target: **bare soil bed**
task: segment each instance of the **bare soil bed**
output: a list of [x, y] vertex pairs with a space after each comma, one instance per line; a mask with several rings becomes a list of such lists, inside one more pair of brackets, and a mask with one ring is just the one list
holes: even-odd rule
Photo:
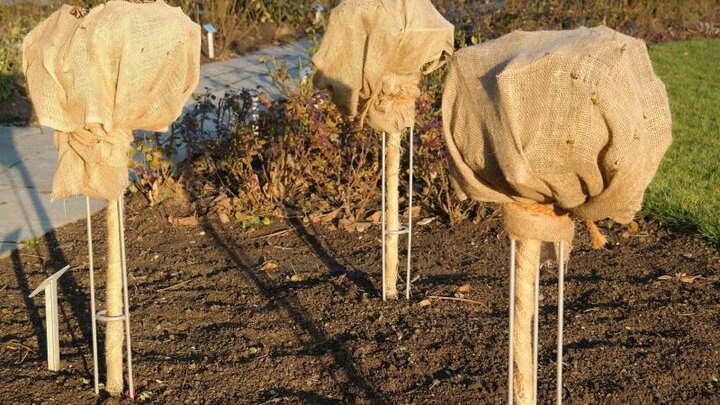
[[[148, 403], [378, 404], [502, 404], [506, 401], [508, 277], [508, 244], [498, 216], [474, 223], [466, 222], [452, 228], [437, 223], [415, 228], [413, 299], [382, 303], [381, 298], [379, 226], [362, 233], [347, 233], [297, 219], [280, 220], [251, 232], [210, 219], [193, 226], [170, 226], [163, 216], [174, 208], [153, 209], [135, 198], [126, 210], [135, 380]], [[588, 249], [588, 237], [580, 227], [566, 278], [565, 403], [571, 404], [720, 404], [720, 254], [691, 235], [673, 232], [657, 223], [641, 222], [639, 232], [628, 236], [626, 227], [603, 228], [612, 244], [601, 252]], [[92, 391], [92, 367], [85, 226], [82, 220], [47, 235], [35, 246], [23, 248], [0, 260], [0, 403], [126, 403], [129, 399], [96, 398]], [[28, 299], [28, 294], [43, 278], [68, 263], [75, 268], [62, 278], [60, 323], [62, 370], [55, 374], [46, 369], [44, 347], [44, 306], [42, 298]], [[554, 396], [556, 283], [555, 268], [542, 271], [540, 375], [542, 403], [551, 403]], [[94, 216], [97, 263], [104, 265], [104, 212]], [[471, 286], [467, 302], [433, 299], [428, 307], [419, 304], [426, 295], [453, 297], [464, 283]], [[99, 270], [100, 290], [104, 276]]]

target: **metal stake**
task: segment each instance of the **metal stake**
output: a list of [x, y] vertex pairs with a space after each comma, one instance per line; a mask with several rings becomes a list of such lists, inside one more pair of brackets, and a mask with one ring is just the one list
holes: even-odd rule
[[514, 321], [515, 284], [516, 240], [511, 237], [510, 246], [510, 284], [509, 311], [509, 356], [508, 379], [508, 404], [512, 405], [514, 401], [514, 356], [513, 349], [514, 333], [513, 329]]
[[125, 320], [126, 342], [128, 369], [129, 397], [134, 400], [134, 388], [132, 366], [131, 335], [130, 330], [130, 311], [128, 293], [126, 254], [124, 232], [124, 200], [122, 196], [117, 199], [118, 211], [119, 235], [120, 239], [121, 257], [121, 263], [123, 275], [124, 310]]
[[564, 277], [565, 267], [564, 246], [564, 242], [560, 240], [559, 245], [558, 276], [558, 323], [557, 358], [557, 375], [556, 379], [557, 401], [557, 405], [562, 405], [562, 392], [563, 386], [562, 381], [563, 365], [562, 361], [563, 357], [563, 341], [564, 307]]
[[95, 394], [99, 395], [99, 378], [98, 361], [97, 338], [97, 328], [95, 298], [94, 267], [93, 245], [90, 203], [90, 199], [86, 195], [86, 203], [87, 233], [88, 241], [90, 293], [90, 303], [91, 315], [93, 348], [93, 363], [94, 385]]
[[413, 178], [414, 172], [413, 168], [414, 146], [414, 125], [410, 127], [409, 136], [409, 173], [408, 177], [409, 189], [408, 193], [409, 195], [409, 208], [407, 232], [408, 232], [407, 241], [407, 260], [406, 283], [406, 299], [410, 300], [411, 272], [411, 256], [412, 242], [413, 196]]
[[385, 238], [386, 234], [386, 169], [386, 133], [383, 131], [382, 138], [382, 156], [381, 160], [382, 184], [381, 188], [382, 190], [381, 195], [382, 201], [381, 203], [382, 233], [382, 300], [386, 302], [386, 283], [385, 279], [386, 269], [386, 255], [385, 248], [386, 242]]
[[537, 405], [538, 375], [538, 346], [539, 338], [538, 340], [539, 324], [539, 289], [540, 267], [539, 262], [536, 273], [536, 278], [534, 296], [535, 302], [534, 317], [533, 350], [533, 389], [533, 395], [534, 401]]

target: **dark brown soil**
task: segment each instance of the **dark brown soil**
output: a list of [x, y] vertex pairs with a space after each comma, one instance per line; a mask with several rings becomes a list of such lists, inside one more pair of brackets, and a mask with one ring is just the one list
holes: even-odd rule
[[37, 119], [34, 115], [32, 104], [25, 94], [17, 93], [4, 100], [0, 100], [0, 125], [8, 125], [15, 126], [19, 125], [24, 126], [30, 125], [36, 123]]
[[[155, 403], [215, 403], [330, 404], [334, 403], [503, 404], [506, 398], [508, 277], [508, 242], [497, 218], [450, 228], [436, 223], [415, 229], [413, 299], [382, 303], [380, 299], [380, 253], [377, 226], [364, 233], [347, 233], [293, 219], [249, 232], [211, 220], [190, 227], [167, 226], [160, 212], [135, 199], [128, 207], [127, 229], [135, 379], [138, 390]], [[675, 233], [658, 224], [641, 222], [639, 233], [623, 237], [624, 227], [604, 229], [612, 243], [606, 250], [592, 251], [581, 228], [566, 279], [565, 394], [567, 404], [720, 404], [720, 254], [691, 235]], [[0, 260], [0, 403], [95, 403], [92, 387], [85, 224], [81, 221], [46, 235], [37, 246], [24, 248]], [[28, 294], [45, 276], [69, 263], [75, 268], [61, 280], [60, 328], [63, 369], [55, 374], [45, 369], [43, 298], [27, 299]], [[542, 404], [554, 398], [556, 282], [554, 268], [542, 272], [540, 375]], [[465, 297], [477, 303], [435, 300], [429, 306], [418, 305], [424, 295], [451, 296], [466, 282], [473, 288]], [[95, 215], [97, 261], [103, 264], [103, 214]], [[692, 281], [675, 277], [676, 273], [702, 276]], [[280, 236], [258, 237], [288, 228]], [[117, 401], [102, 397], [99, 404]], [[277, 268], [259, 263], [277, 263]]]

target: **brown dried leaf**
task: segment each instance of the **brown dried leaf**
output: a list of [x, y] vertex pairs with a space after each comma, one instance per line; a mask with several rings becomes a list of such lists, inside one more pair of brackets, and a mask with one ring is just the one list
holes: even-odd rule
[[380, 211], [376, 211], [370, 215], [366, 217], [366, 221], [372, 222], [375, 223], [379, 223], [381, 220], [382, 216], [382, 212]]
[[470, 292], [472, 288], [470, 284], [465, 284], [459, 287], [458, 286], [457, 292], [460, 293], [468, 293]]
[[[419, 206], [414, 206], [412, 209], [412, 215], [414, 218], [419, 216], [421, 212], [421, 207]], [[406, 218], [408, 217], [409, 212], [410, 211], [406, 209], [403, 214], [403, 217]]]
[[324, 215], [323, 216], [322, 220], [324, 221], [322, 222], [331, 222], [335, 220], [338, 216], [340, 212], [340, 209], [336, 209]]
[[353, 232], [355, 230], [354, 223], [353, 221], [348, 219], [349, 218], [343, 218], [339, 220], [338, 227], [340, 229], [345, 230], [349, 232]]
[[220, 209], [229, 210], [232, 208], [232, 203], [230, 199], [226, 196], [220, 196], [214, 200], [215, 202], [215, 206]]
[[274, 260], [269, 260], [267, 261], [266, 261], [260, 266], [260, 270], [267, 271], [274, 270], [278, 268], [278, 263]]
[[633, 221], [629, 223], [629, 230], [628, 230], [630, 234], [637, 234], [639, 230], [639, 226], [637, 222]]
[[437, 218], [435, 217], [427, 217], [429, 218], [425, 218], [417, 222], [416, 225], [423, 226], [427, 225], [434, 221]]
[[70, 14], [76, 17], [77, 18], [81, 18], [87, 15], [89, 10], [85, 8], [80, 6], [75, 6], [70, 10]]
[[701, 277], [700, 275], [689, 276], [684, 273], [683, 273], [679, 275], [678, 279], [683, 283], [690, 284], [694, 283], [695, 280]]
[[361, 233], [368, 229], [372, 224], [372, 222], [356, 222], [355, 225], [355, 229], [356, 231]]
[[425, 307], [431, 305], [431, 300], [426, 298], [419, 302], [420, 307]]
[[178, 218], [173, 220], [173, 224], [175, 225], [186, 226], [197, 226], [199, 223], [197, 218], [193, 216], [187, 216], [189, 217]]

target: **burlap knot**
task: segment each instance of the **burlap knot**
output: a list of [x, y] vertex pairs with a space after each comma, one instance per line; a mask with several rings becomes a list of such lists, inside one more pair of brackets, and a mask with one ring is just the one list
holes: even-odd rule
[[363, 126], [366, 118], [376, 129], [388, 132], [397, 132], [398, 128], [406, 128], [412, 126], [415, 116], [415, 101], [420, 95], [419, 83], [421, 79], [421, 74], [399, 75], [392, 73], [388, 73], [382, 78], [380, 90], [376, 92], [366, 101], [359, 117], [360, 125]]
[[53, 180], [52, 200], [83, 194], [95, 198], [113, 200], [121, 196], [128, 185], [127, 167], [128, 163], [128, 150], [133, 139], [132, 131], [124, 129], [114, 129], [107, 132], [98, 124], [92, 124], [85, 128], [79, 129], [73, 132], [66, 132], [56, 131], [54, 135], [55, 146], [58, 150], [58, 162]]

